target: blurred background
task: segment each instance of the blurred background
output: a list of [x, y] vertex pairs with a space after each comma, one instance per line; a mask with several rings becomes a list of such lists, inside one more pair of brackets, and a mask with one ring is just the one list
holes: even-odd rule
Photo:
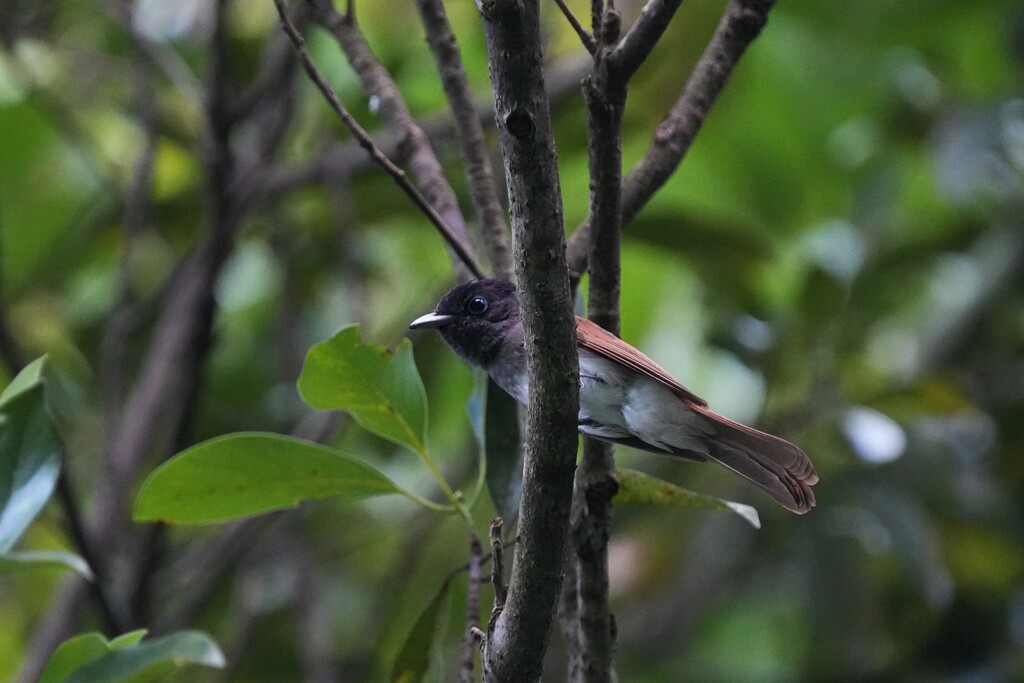
[[[684, 486], [757, 506], [764, 526], [758, 532], [731, 514], [636, 506], [616, 508], [610, 558], [621, 681], [1024, 681], [1024, 6], [1014, 0], [783, 1], [744, 57], [678, 172], [628, 228], [623, 246], [622, 334], [724, 414], [785, 436], [811, 455], [821, 477], [816, 511], [798, 519], [725, 472], [619, 448], [618, 462]], [[181, 444], [247, 428], [291, 432], [313, 419], [293, 386], [306, 350], [344, 324], [360, 322], [367, 339], [389, 345], [455, 281], [445, 248], [425, 219], [353, 143], [304, 77], [292, 68], [276, 100], [259, 95], [280, 34], [272, 1], [228, 2], [215, 34], [213, 1], [5, 0], [0, 7], [0, 295], [4, 384], [19, 363], [47, 352], [66, 383], [59, 410], [68, 467], [84, 508], [96, 511], [107, 438], [112, 372], [127, 386], [137, 377], [181, 259], [215, 221], [204, 108], [213, 78], [228, 109], [273, 111], [271, 133], [254, 115], [236, 120], [227, 149], [259, 172], [238, 175], [237, 237], [216, 277], [212, 336]], [[415, 619], [467, 553], [464, 528], [405, 501], [319, 502], [243, 525], [170, 529], [147, 587], [153, 626], [195, 626], [214, 634], [231, 661], [226, 672], [189, 672], [189, 681], [383, 680]], [[358, 24], [431, 138], [470, 219], [471, 212], [445, 101], [412, 3], [360, 2]], [[724, 2], [687, 0], [631, 88], [623, 150], [626, 170], [640, 158], [715, 27]], [[578, 85], [589, 59], [553, 3], [543, 3], [567, 231], [586, 217], [588, 190], [585, 117]], [[474, 378], [435, 335], [412, 337], [430, 401], [430, 445], [452, 480], [472, 476], [476, 451], [467, 406]], [[49, 570], [0, 576], [0, 680], [11, 677], [32, 650], [69, 578]], [[326, 438], [413, 488], [430, 489], [420, 461], [341, 417], [319, 426]], [[347, 106], [386, 147], [395, 145], [331, 37], [309, 26], [309, 48]], [[473, 2], [448, 2], [467, 70], [481, 102], [488, 101], [486, 54]], [[31, 529], [25, 547], [70, 547], [60, 509], [52, 508]], [[455, 586], [440, 678], [450, 677], [465, 609], [465, 575]], [[72, 633], [103, 627], [88, 601], [75, 612]], [[556, 633], [546, 680], [563, 680], [564, 647]], [[494, 508], [485, 500], [475, 512], [483, 530]], [[113, 356], [107, 343], [114, 328], [125, 342]], [[618, 2], [628, 21], [642, 3]], [[137, 480], [120, 489], [130, 503]], [[163, 457], [155, 449], [142, 476]], [[569, 3], [584, 18], [589, 4]]]

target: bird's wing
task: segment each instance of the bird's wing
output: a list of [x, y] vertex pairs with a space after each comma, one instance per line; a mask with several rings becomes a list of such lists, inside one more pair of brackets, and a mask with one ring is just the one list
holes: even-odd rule
[[655, 362], [625, 342], [588, 320], [577, 318], [577, 333], [579, 346], [661, 383], [675, 393], [690, 410], [705, 418], [708, 432], [706, 441], [708, 448], [707, 456], [751, 481], [764, 489], [783, 505], [794, 512], [803, 513], [814, 507], [814, 495], [810, 487], [817, 483], [818, 477], [810, 460], [800, 448], [785, 440], [738, 423], [710, 410], [706, 402], [684, 387]]
[[676, 380], [665, 370], [651, 359], [624, 341], [589, 320], [577, 316], [577, 338], [579, 346], [644, 375], [662, 384], [686, 401], [700, 407], [707, 407], [707, 403]]

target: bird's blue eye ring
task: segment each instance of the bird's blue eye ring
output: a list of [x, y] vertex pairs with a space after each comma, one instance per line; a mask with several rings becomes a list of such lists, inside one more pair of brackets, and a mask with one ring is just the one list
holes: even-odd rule
[[467, 301], [465, 308], [470, 315], [477, 316], [483, 315], [489, 309], [489, 302], [484, 296], [476, 295]]

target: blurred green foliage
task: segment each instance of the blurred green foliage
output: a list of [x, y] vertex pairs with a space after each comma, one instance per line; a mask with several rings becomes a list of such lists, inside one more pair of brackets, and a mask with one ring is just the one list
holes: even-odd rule
[[[616, 508], [610, 557], [622, 681], [936, 680], [1009, 681], [1024, 677], [1024, 7], [1013, 0], [876, 0], [872, 2], [785, 0], [741, 62], [679, 171], [629, 228], [623, 248], [622, 333], [722, 412], [782, 434], [811, 454], [821, 476], [815, 512], [794, 518], [720, 471], [620, 449], [617, 462], [700, 491], [759, 506], [764, 529], [756, 532], [736, 516], [640, 506]], [[91, 0], [12, 1], [0, 11], [0, 293], [15, 338], [30, 358], [46, 353], [71, 384], [58, 415], [68, 464], [84, 492], [103, 474], [98, 359], [122, 277], [123, 199], [143, 139], [130, 87], [130, 47], [123, 33]], [[290, 431], [305, 413], [295, 385], [305, 350], [355, 321], [373, 341], [393, 345], [454, 280], [445, 250], [425, 220], [379, 172], [363, 164], [349, 176], [282, 195], [249, 216], [219, 286], [216, 337], [190, 437], [193, 442], [238, 430]], [[245, 560], [219, 586], [196, 622], [226, 648], [227, 672], [190, 672], [189, 680], [280, 681], [302, 678], [302, 652], [325, 647], [346, 680], [385, 680], [412, 629], [467, 552], [464, 522], [391, 497], [359, 503], [320, 502], [274, 518], [244, 551]], [[127, 284], [138, 298], [153, 295], [197, 235], [202, 219], [202, 110], [184, 81], [159, 80], [153, 97], [161, 116], [149, 228], [133, 241]], [[723, 2], [689, 0], [631, 88], [623, 153], [627, 170], [640, 157], [715, 26]], [[451, 482], [469, 481], [477, 452], [467, 408], [474, 378], [434, 335], [415, 336], [414, 350], [430, 403], [429, 448]], [[445, 103], [412, 6], [361, 2], [358, 18], [374, 51], [395, 76], [414, 113], [429, 121], [445, 117]], [[57, 571], [0, 575], [0, 680], [13, 675], [58, 586]], [[583, 105], [575, 88], [553, 104], [568, 229], [586, 216], [587, 174]], [[299, 169], [345, 136], [309, 83], [298, 79], [295, 123], [287, 130], [283, 167]], [[229, 31], [233, 95], [255, 74], [263, 41], [278, 29], [271, 2], [234, 2]], [[434, 479], [400, 448], [344, 421], [330, 445], [354, 454], [412, 491], [429, 491]], [[376, 134], [382, 127], [350, 69], [326, 35], [311, 31], [310, 50], [354, 114]], [[447, 3], [473, 86], [487, 100], [486, 57], [473, 2]], [[199, 7], [197, 18], [159, 40], [202, 80], [206, 68], [204, 3], [182, 3], [179, 12]], [[553, 3], [544, 3], [551, 59], [564, 66], [582, 51]], [[69, 548], [56, 511], [46, 510], [21, 543], [30, 548]], [[465, 606], [465, 576], [453, 579], [445, 661], [451, 673]], [[318, 578], [316, 636], [300, 628], [304, 588], [296, 557]], [[165, 552], [171, 558], [215, 531], [185, 528], [171, 531]], [[457, 152], [443, 135], [436, 146], [458, 191], [464, 188]], [[129, 374], [138, 368], [150, 314], [121, 360]], [[169, 580], [160, 590], [169, 605], [189, 595], [188, 580]], [[556, 635], [547, 680], [562, 680], [561, 646]], [[474, 518], [486, 520], [491, 503], [480, 500]], [[619, 2], [628, 21], [641, 3]]]

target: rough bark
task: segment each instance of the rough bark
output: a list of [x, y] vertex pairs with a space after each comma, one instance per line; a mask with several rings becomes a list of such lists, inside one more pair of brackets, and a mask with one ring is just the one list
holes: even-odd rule
[[483, 2], [478, 3], [484, 25], [500, 141], [504, 159], [513, 231], [515, 269], [525, 329], [531, 391], [527, 417], [524, 474], [519, 530], [507, 601], [488, 635], [484, 659], [485, 680], [523, 683], [539, 679], [561, 584], [577, 442], [578, 369], [573, 312], [566, 265], [561, 200], [548, 103], [544, 89], [538, 0]]

